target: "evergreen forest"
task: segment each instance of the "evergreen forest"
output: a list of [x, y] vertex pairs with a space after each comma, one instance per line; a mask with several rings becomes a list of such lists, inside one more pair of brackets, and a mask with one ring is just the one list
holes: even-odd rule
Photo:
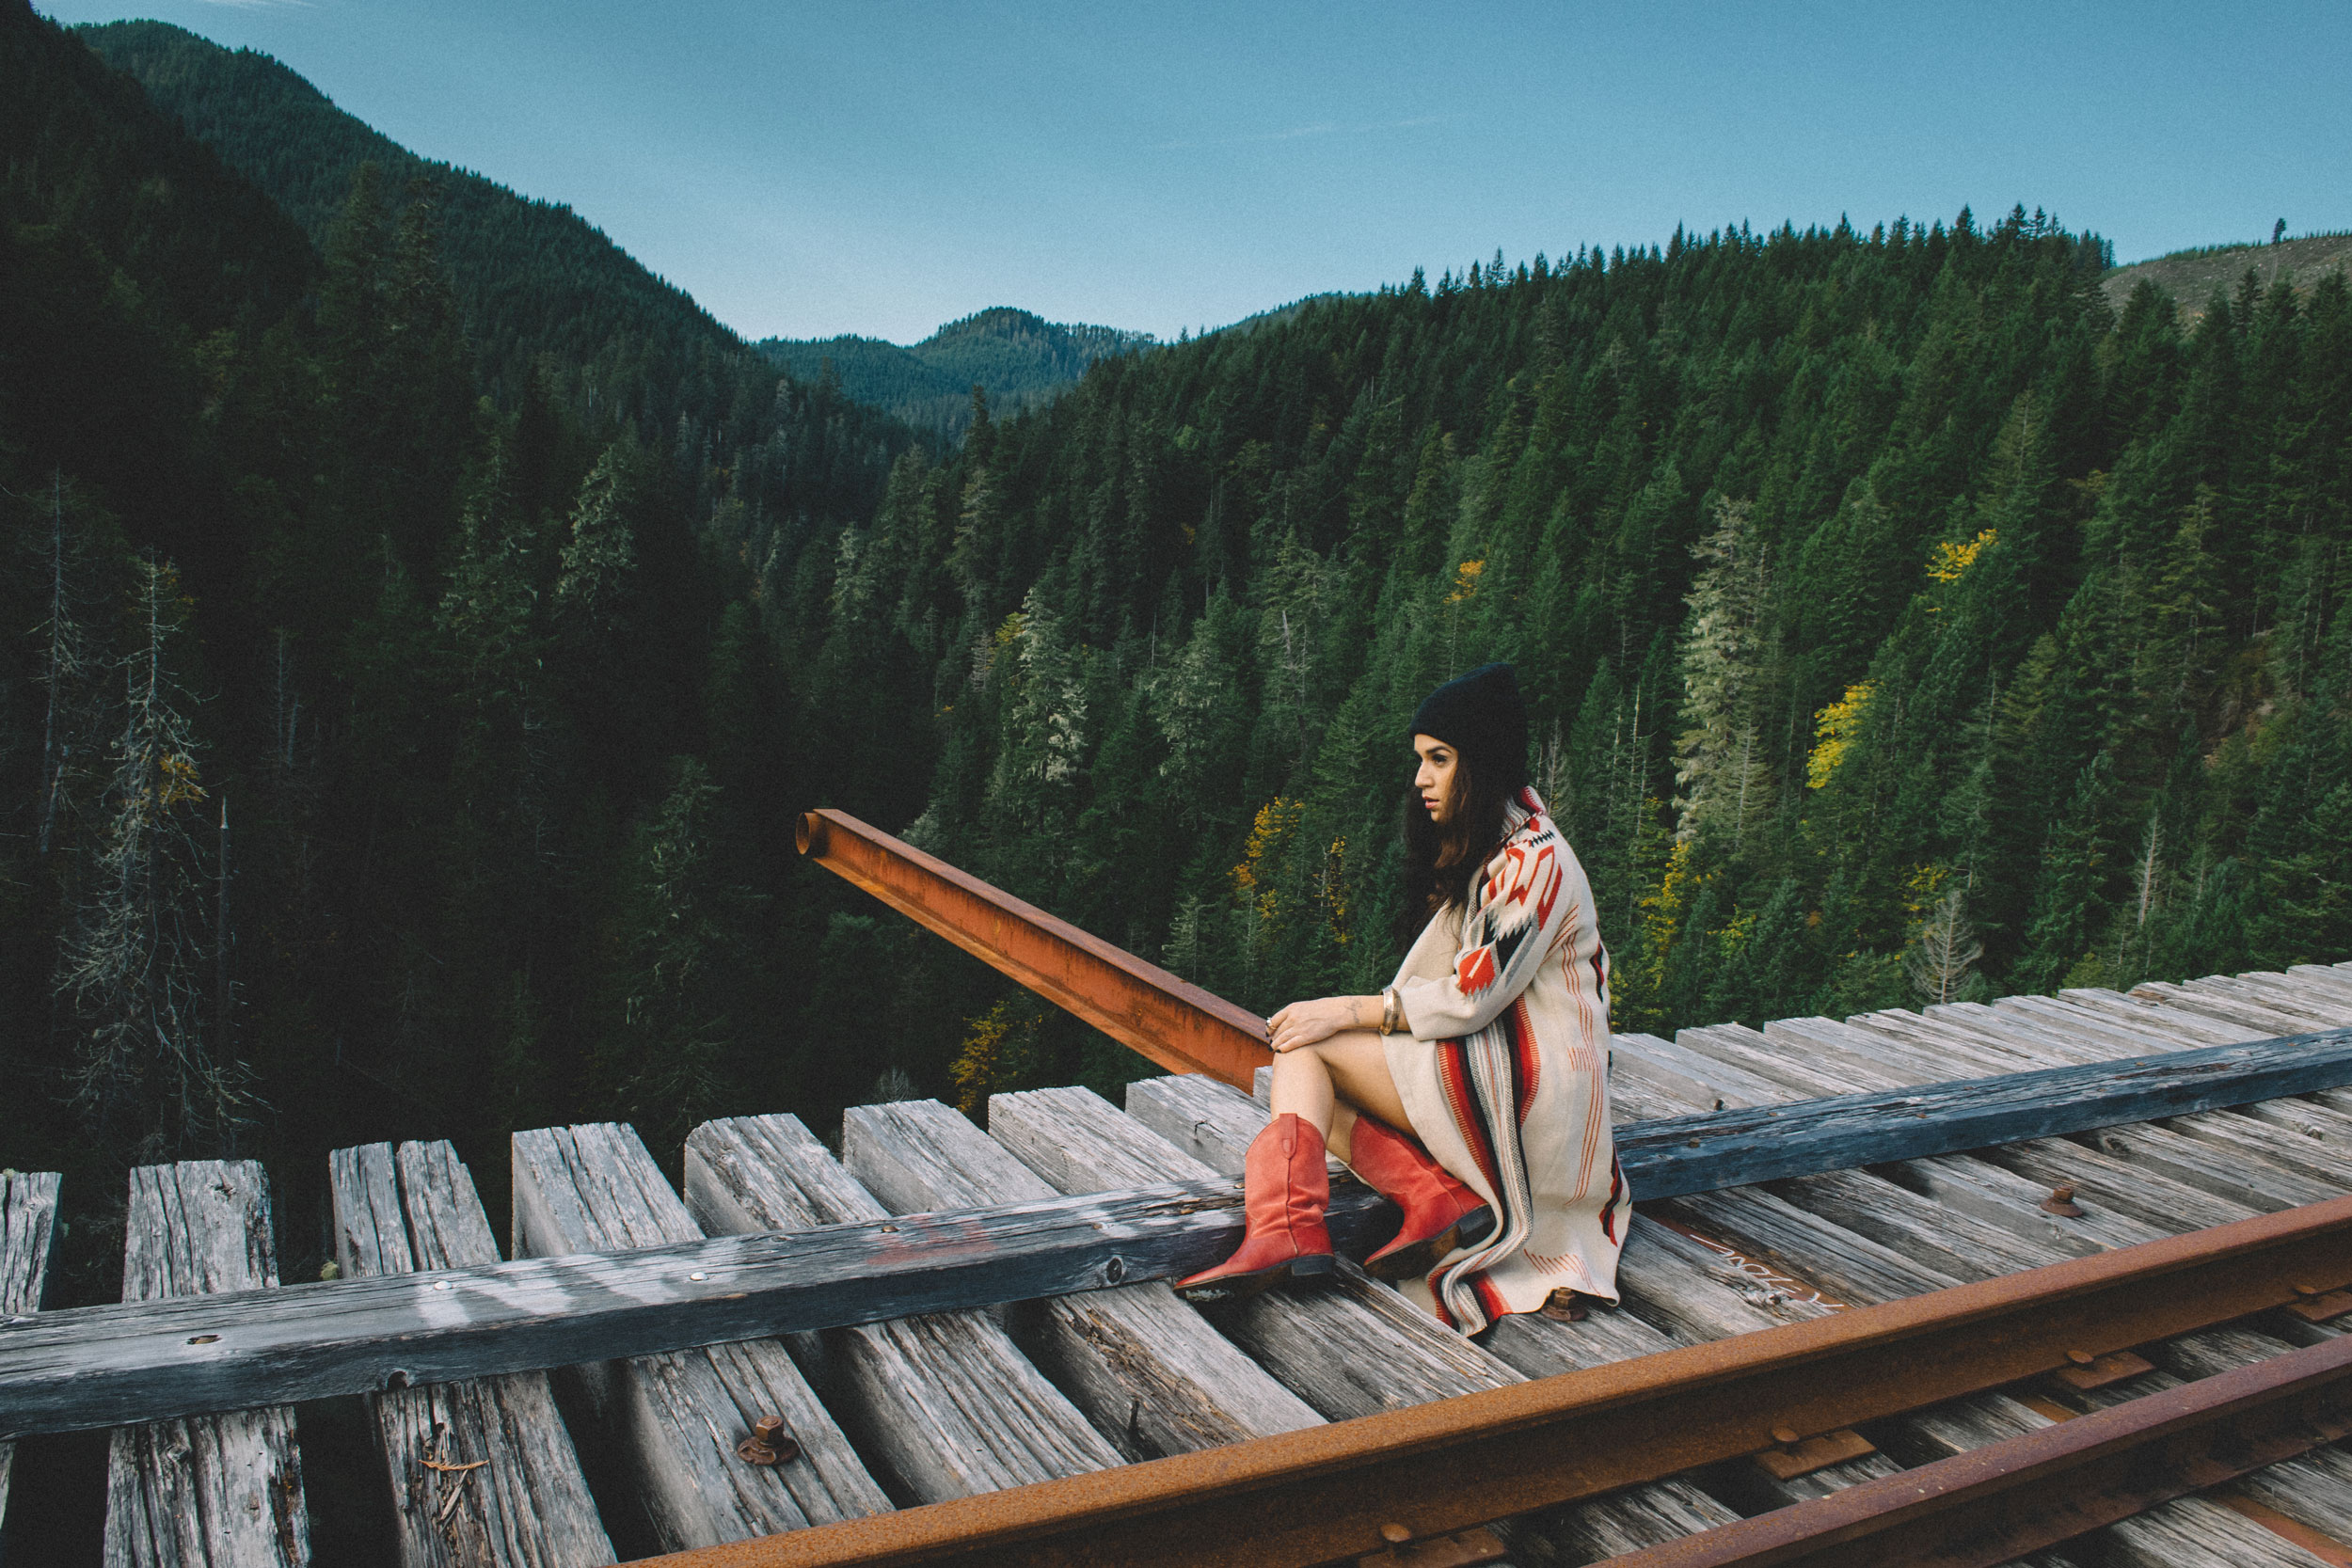
[[1408, 716], [1433, 684], [1490, 658], [1516, 661], [1534, 713], [1533, 773], [1592, 879], [1624, 1031], [1876, 1007], [2352, 958], [2352, 293], [2341, 273], [2255, 278], [2189, 300], [2143, 283], [2111, 302], [2109, 247], [2039, 213], [1677, 233], [1652, 246], [1487, 260], [1093, 361], [1062, 395], [918, 430], [738, 341], [568, 214], [392, 150], [298, 133], [319, 114], [276, 65], [164, 30], [70, 34], [2, 0], [0, 300], [0, 1071], [16, 1089], [0, 1160], [67, 1172], [66, 1302], [113, 1298], [110, 1199], [129, 1162], [236, 1151], [270, 1164], [289, 1279], [325, 1256], [324, 1152], [384, 1137], [453, 1137], [499, 1213], [506, 1133], [563, 1120], [630, 1120], [663, 1161], [708, 1116], [789, 1109], [828, 1132], [845, 1104], [929, 1093], [980, 1112], [990, 1091], [1157, 1071], [795, 856], [794, 814], [836, 805], [1248, 1007], [1381, 986], [1393, 967]]

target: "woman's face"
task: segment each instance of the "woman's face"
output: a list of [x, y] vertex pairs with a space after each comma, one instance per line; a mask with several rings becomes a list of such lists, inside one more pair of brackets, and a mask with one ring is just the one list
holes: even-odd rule
[[1433, 822], [1442, 825], [1448, 820], [1453, 809], [1453, 795], [1458, 754], [1454, 747], [1426, 735], [1414, 735], [1412, 744], [1420, 761], [1414, 783]]

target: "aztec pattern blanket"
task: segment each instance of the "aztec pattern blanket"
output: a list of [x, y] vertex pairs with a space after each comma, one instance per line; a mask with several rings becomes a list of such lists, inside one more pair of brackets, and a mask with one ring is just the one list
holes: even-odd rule
[[1614, 1301], [1616, 1262], [1630, 1219], [1631, 1200], [1615, 1160], [1608, 1103], [1609, 970], [1585, 875], [1534, 792], [1529, 788], [1508, 809], [1504, 842], [1473, 881], [1466, 907], [1432, 917], [1395, 977], [1406, 1029], [1387, 1039], [1388, 1061], [1414, 1131], [1438, 1163], [1494, 1204], [1502, 1223], [1480, 1248], [1459, 1250], [1406, 1289], [1422, 1306], [1467, 1335], [1505, 1314], [1536, 1309], [1560, 1287]]

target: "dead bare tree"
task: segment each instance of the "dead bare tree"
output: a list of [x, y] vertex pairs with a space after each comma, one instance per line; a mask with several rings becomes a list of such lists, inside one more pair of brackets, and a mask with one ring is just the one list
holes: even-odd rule
[[1955, 1002], [1983, 950], [1964, 914], [1964, 891], [1956, 885], [1948, 890], [1920, 927], [1915, 942], [1903, 959], [1907, 977], [1924, 1006]]
[[67, 490], [60, 474], [52, 474], [47, 538], [33, 546], [45, 556], [46, 614], [37, 630], [46, 642], [39, 680], [44, 691], [42, 751], [36, 837], [36, 852], [46, 857], [56, 841], [60, 818], [72, 816], [77, 782], [87, 773], [96, 748], [89, 743], [100, 705], [93, 698], [99, 661], [86, 621], [89, 553], [82, 527], [69, 514]]

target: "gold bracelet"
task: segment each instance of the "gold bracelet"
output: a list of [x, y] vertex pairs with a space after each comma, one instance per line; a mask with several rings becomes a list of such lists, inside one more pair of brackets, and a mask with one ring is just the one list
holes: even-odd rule
[[1385, 989], [1382, 994], [1382, 1015], [1379, 1032], [1385, 1037], [1395, 1033], [1401, 1026], [1401, 1001], [1393, 986]]

